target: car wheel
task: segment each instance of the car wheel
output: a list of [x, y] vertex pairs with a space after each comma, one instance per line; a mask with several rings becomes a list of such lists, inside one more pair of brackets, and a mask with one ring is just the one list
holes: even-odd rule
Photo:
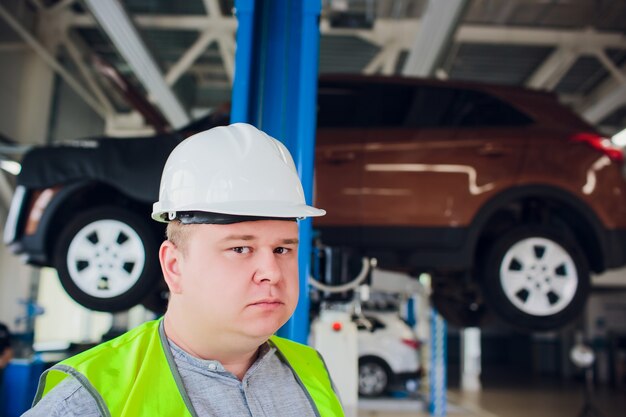
[[548, 226], [526, 226], [511, 230], [500, 237], [487, 252], [482, 273], [483, 292], [487, 303], [502, 319], [517, 327], [529, 330], [550, 330], [564, 326], [581, 313], [590, 290], [590, 277], [586, 259], [574, 238], [568, 234]]
[[89, 309], [101, 311], [114, 312], [127, 309], [139, 303], [157, 284], [159, 278], [157, 253], [158, 243], [153, 230], [149, 227], [148, 222], [129, 210], [111, 206], [92, 209], [84, 212], [76, 217], [61, 233], [54, 255], [54, 263], [62, 285], [66, 291], [75, 301]]
[[375, 397], [380, 396], [386, 393], [389, 387], [391, 380], [391, 371], [389, 367], [382, 359], [375, 357], [364, 357], [359, 359], [359, 376], [358, 381], [359, 387], [358, 391], [360, 396], [369, 397]]

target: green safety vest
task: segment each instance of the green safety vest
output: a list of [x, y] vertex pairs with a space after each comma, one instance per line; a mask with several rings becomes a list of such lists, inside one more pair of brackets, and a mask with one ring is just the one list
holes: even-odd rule
[[[159, 329], [160, 320], [145, 323], [121, 336], [61, 362], [43, 373], [33, 405], [69, 375], [75, 377], [90, 393], [96, 400], [101, 415], [107, 417], [117, 417], [192, 416], [192, 407], [177, 370], [165, 336]], [[328, 372], [323, 361], [314, 349], [273, 335], [269, 341], [276, 346], [279, 354], [291, 368], [296, 378], [305, 389], [317, 414], [323, 417], [344, 416], [341, 405], [333, 389]]]

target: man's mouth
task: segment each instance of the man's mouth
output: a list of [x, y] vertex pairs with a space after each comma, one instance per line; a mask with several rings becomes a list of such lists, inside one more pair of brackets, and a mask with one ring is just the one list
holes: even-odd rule
[[253, 306], [276, 306], [284, 304], [281, 300], [273, 298], [267, 298], [269, 299], [264, 299], [256, 301], [248, 305]]

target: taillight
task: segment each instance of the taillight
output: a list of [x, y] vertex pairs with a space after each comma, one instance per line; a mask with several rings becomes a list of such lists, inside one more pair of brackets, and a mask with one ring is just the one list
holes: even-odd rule
[[420, 348], [421, 344], [418, 340], [412, 339], [401, 339], [401, 342], [406, 345], [416, 350]]
[[32, 194], [28, 215], [24, 229], [24, 235], [34, 235], [38, 229], [40, 221], [48, 205], [54, 196], [61, 188], [59, 185], [54, 187], [36, 191]]
[[613, 161], [623, 163], [624, 161], [624, 155], [622, 149], [616, 145], [609, 139], [594, 133], [579, 133], [570, 138], [574, 141], [586, 143], [595, 149], [599, 150], [607, 156]]

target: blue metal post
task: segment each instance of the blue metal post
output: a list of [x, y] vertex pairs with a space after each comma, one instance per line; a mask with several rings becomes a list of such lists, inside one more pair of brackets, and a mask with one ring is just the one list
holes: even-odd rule
[[[319, 55], [319, 31], [318, 20], [321, 9], [321, 0], [236, 0], [235, 5], [238, 20], [237, 51], [235, 58], [235, 72], [233, 88], [231, 122], [249, 122], [285, 143], [292, 154], [302, 181], [307, 202], [312, 203], [312, 195], [318, 63]], [[300, 222], [300, 247], [299, 254], [300, 276], [300, 298], [298, 306], [292, 318], [278, 333], [282, 336], [303, 343], [307, 343], [308, 333], [309, 307], [308, 278], [310, 266], [311, 242], [311, 219]]]
[[249, 117], [250, 97], [253, 55], [254, 18], [255, 4], [255, 0], [236, 0], [236, 15], [238, 22], [238, 26], [236, 36], [236, 45], [234, 79], [232, 91], [231, 118], [231, 123], [240, 122], [250, 122]]
[[446, 395], [447, 389], [447, 346], [446, 342], [447, 328], [446, 322], [433, 307], [431, 313], [430, 345], [429, 390], [429, 411], [431, 415], [439, 417], [447, 415], [447, 399]]
[[415, 295], [411, 295], [408, 299], [406, 303], [406, 316], [405, 318], [408, 325], [413, 329], [414, 329], [417, 323], [417, 319], [415, 311], [416, 307], [415, 299]]

